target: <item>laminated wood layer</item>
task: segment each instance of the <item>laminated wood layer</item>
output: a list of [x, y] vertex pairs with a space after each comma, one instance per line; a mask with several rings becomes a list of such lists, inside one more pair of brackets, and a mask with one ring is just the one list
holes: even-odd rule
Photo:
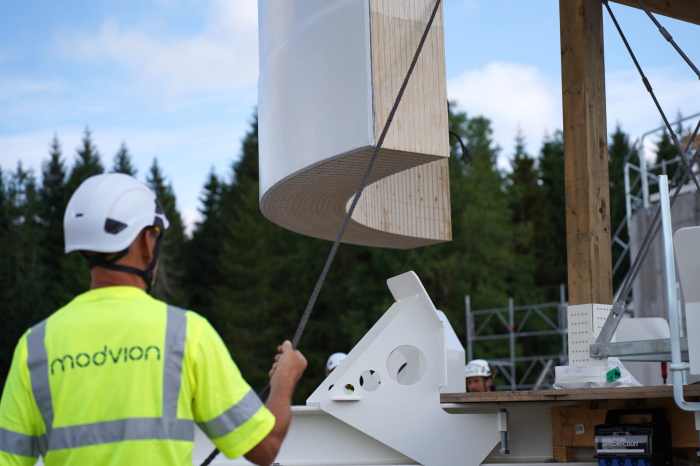
[[[320, 162], [286, 178], [265, 193], [261, 200], [261, 210], [268, 219], [298, 233], [330, 240], [334, 240], [348, 208], [350, 200], [358, 188], [373, 149], [369, 146], [343, 155]], [[417, 177], [416, 169], [431, 169], [424, 155], [381, 149], [370, 177], [370, 184], [361, 199], [361, 209], [355, 213], [370, 224], [374, 221], [369, 216], [385, 211], [374, 203], [379, 203], [389, 210], [395, 209], [387, 219], [398, 218], [397, 226], [384, 231], [369, 227], [353, 219], [349, 224], [343, 239], [346, 243], [401, 249], [415, 248], [444, 241], [448, 227], [443, 224], [443, 230], [431, 230], [431, 223], [420, 220], [411, 203], [400, 205], [404, 194], [394, 196], [395, 203], [377, 200], [376, 191], [386, 189], [380, 183], [388, 181], [398, 172]], [[403, 186], [404, 193], [420, 191], [417, 182]], [[446, 163], [446, 159], [432, 156], [427, 160], [438, 163]]]

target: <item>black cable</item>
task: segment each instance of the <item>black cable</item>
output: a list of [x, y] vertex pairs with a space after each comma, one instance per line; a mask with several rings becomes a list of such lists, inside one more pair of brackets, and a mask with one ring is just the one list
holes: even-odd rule
[[464, 143], [460, 135], [457, 133], [453, 131], [449, 131], [449, 135], [455, 137], [457, 140], [461, 148], [462, 154], [462, 160], [466, 163], [468, 163], [471, 157], [466, 145]]
[[421, 52], [442, 0], [436, 0], [435, 4], [428, 22], [424, 30], [410, 65], [386, 121], [362, 179], [358, 190], [353, 198], [350, 208], [344, 218], [343, 222], [329, 253], [325, 264], [312, 293], [295, 333], [292, 345], [296, 348], [302, 336], [327, 275], [333, 262], [343, 236], [360, 198], [368, 182], [369, 176], [389, 130]]
[[[660, 227], [660, 220], [661, 212], [659, 207], [656, 212], [648, 231], [642, 241], [640, 249], [633, 262], [628, 273], [623, 281], [617, 298], [614, 303], [612, 313], [617, 316], [621, 303], [625, 302], [632, 289], [632, 285], [642, 267], [641, 266], [646, 257], [652, 241], [658, 232]], [[673, 205], [678, 197], [683, 186], [688, 180], [688, 173], [678, 170], [674, 176], [674, 183], [677, 182], [676, 188], [671, 199], [671, 205]], [[691, 160], [690, 167], [700, 160], [700, 149], [698, 149]], [[693, 136], [697, 135], [700, 128], [700, 119], [695, 129]], [[686, 148], [686, 153], [690, 148], [694, 137], [688, 141]]]
[[646, 14], [656, 26], [661, 34], [672, 46], [693, 71], [700, 80], [700, 71], [698, 68], [679, 46], [670, 33], [656, 18], [651, 11], [647, 8], [642, 0], [638, 0], [639, 6]]
[[700, 193], [700, 183], [691, 169], [688, 161], [685, 157], [685, 151], [682, 150], [680, 142], [677, 135], [671, 126], [662, 108], [650, 83], [640, 65], [637, 58], [620, 26], [614, 13], [609, 5], [608, 0], [602, 0], [602, 1], [622, 40], [638, 72], [647, 91], [652, 98], [660, 114], [665, 125], [670, 133], [670, 135], [681, 156], [682, 161], [697, 189]]
[[[313, 310], [330, 268], [334, 260], [341, 241], [360, 198], [367, 184], [374, 165], [398, 108], [422, 50], [442, 0], [436, 0], [428, 22], [424, 30], [410, 65], [399, 90], [376, 145], [373, 150], [369, 163], [359, 185], [359, 189], [355, 194], [351, 205], [343, 220], [342, 224], [328, 255], [326, 261], [297, 327], [292, 342], [293, 347], [297, 348]], [[208, 466], [219, 453], [218, 449], [215, 449], [200, 466]]]
[[[622, 40], [638, 72], [646, 89], [652, 98], [680, 154], [681, 160], [685, 166], [685, 177], [677, 171], [674, 181], [682, 176], [682, 181], [678, 185], [671, 200], [673, 204], [689, 176], [691, 178], [700, 192], [700, 184], [692, 171], [692, 167], [698, 154], [690, 161], [686, 160], [686, 155], [691, 145], [693, 138], [688, 141], [687, 148], [683, 150], [676, 134], [669, 122], [660, 104], [650, 83], [640, 65], [638, 60], [618, 22], [616, 17], [607, 0], [602, 1]], [[657, 210], [649, 230], [643, 240], [639, 253], [633, 262], [627, 275], [624, 280], [617, 298], [613, 305], [612, 314], [618, 317], [620, 309], [620, 303], [625, 301], [631, 291], [633, 282], [636, 278], [650, 246], [651, 242], [657, 233], [660, 226], [660, 209]], [[699, 121], [695, 133], [695, 135], [700, 127]]]

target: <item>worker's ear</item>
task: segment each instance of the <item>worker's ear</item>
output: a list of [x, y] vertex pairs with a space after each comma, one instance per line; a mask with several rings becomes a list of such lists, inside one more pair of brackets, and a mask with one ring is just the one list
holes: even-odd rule
[[156, 253], [155, 249], [156, 247], [158, 236], [158, 231], [154, 228], [145, 228], [140, 234], [138, 240], [141, 253], [141, 258], [145, 266], [151, 263]]

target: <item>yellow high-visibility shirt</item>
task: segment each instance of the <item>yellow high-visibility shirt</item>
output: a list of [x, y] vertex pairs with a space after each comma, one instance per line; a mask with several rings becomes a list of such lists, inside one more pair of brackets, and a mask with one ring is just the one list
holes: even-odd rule
[[191, 466], [195, 422], [225, 455], [232, 458], [245, 454], [267, 436], [276, 421], [242, 377], [220, 337], [205, 319], [193, 312], [181, 310], [154, 299], [136, 287], [106, 287], [85, 292], [24, 334], [17, 345], [0, 404], [0, 465], [29, 466], [41, 455], [46, 466], [83, 465], [114, 465]]

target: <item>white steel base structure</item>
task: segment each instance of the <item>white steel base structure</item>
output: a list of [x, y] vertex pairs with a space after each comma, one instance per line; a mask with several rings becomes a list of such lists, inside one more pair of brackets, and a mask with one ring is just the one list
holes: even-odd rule
[[[506, 412], [495, 405], [481, 405], [477, 408], [439, 403], [441, 392], [465, 392], [464, 365], [464, 349], [443, 313], [436, 309], [415, 273], [409, 272], [387, 280], [395, 302], [353, 349], [347, 357], [307, 400], [307, 406], [294, 406], [292, 427], [276, 462], [282, 466], [370, 466], [374, 465], [477, 466], [486, 462], [495, 464], [515, 461], [521, 464], [540, 464], [551, 460], [551, 420], [547, 404], [512, 407]], [[194, 457], [195, 465], [207, 455], [213, 445], [198, 432]], [[243, 459], [229, 460], [221, 456], [212, 464], [221, 466], [250, 464]], [[502, 451], [502, 441], [508, 445], [509, 455]]]
[[[371, 437], [326, 413], [319, 408], [304, 406], [294, 406], [293, 410], [293, 422], [277, 461], [280, 466], [404, 466], [420, 464]], [[490, 464], [551, 465], [552, 458], [551, 429], [551, 420], [548, 407], [530, 406], [509, 409], [510, 455], [500, 454], [498, 444], [486, 458], [477, 458], [477, 452], [471, 452], [473, 439], [465, 437], [454, 449], [466, 449], [464, 456], [454, 466], [473, 464]], [[201, 432], [197, 430], [193, 463], [197, 466], [212, 451], [213, 445]], [[211, 466], [248, 466], [253, 465], [242, 458], [231, 461], [220, 454]], [[427, 442], [440, 438], [440, 432], [425, 425], [422, 430]], [[473, 416], [459, 407], [456, 414], [450, 406], [443, 405], [454, 416], [464, 419]], [[590, 463], [575, 463], [579, 466], [585, 466]], [[496, 426], [492, 423], [482, 428]]]
[[[551, 407], [557, 402], [541, 402], [444, 404], [440, 402], [440, 395], [449, 392], [465, 392], [464, 349], [443, 313], [436, 309], [415, 273], [409, 272], [387, 280], [395, 302], [353, 349], [345, 360], [319, 386], [309, 398], [306, 406], [293, 406], [293, 422], [276, 464], [283, 466], [399, 466], [419, 464], [427, 466], [469, 466], [505, 464], [536, 465], [552, 464], [553, 456]], [[195, 443], [194, 461], [197, 465], [212, 450], [212, 443], [199, 431]], [[212, 464], [221, 466], [248, 465], [246, 459], [229, 460], [220, 455]], [[594, 463], [576, 462], [580, 466]], [[690, 268], [682, 261], [682, 269]]]

